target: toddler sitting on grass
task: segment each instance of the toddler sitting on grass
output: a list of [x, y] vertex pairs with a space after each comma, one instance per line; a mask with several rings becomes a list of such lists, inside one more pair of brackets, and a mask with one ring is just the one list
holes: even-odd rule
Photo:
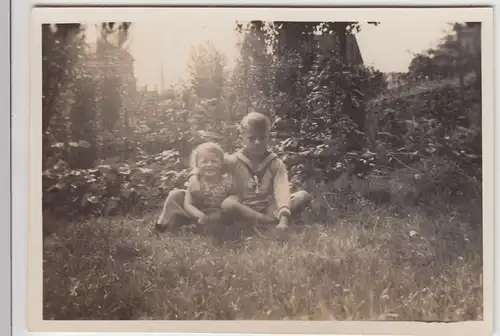
[[191, 166], [196, 175], [196, 182], [189, 181], [186, 190], [175, 189], [170, 192], [164, 204], [163, 210], [156, 224], [155, 230], [160, 231], [164, 231], [169, 227], [175, 227], [185, 225], [194, 222], [199, 225], [204, 225], [208, 223], [215, 224], [219, 222], [221, 218], [221, 204], [231, 193], [232, 184], [230, 176], [223, 174], [224, 151], [217, 143], [208, 142], [200, 145], [191, 153]]

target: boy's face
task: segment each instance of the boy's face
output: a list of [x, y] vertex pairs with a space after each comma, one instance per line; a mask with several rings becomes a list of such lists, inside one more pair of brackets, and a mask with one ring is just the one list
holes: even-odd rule
[[249, 154], [254, 155], [260, 155], [264, 154], [267, 150], [269, 145], [270, 138], [269, 133], [265, 128], [263, 129], [250, 128], [243, 131], [242, 136], [242, 142], [245, 149]]
[[201, 175], [208, 177], [212, 177], [220, 175], [222, 168], [222, 161], [220, 157], [212, 153], [199, 153], [197, 159], [197, 167]]

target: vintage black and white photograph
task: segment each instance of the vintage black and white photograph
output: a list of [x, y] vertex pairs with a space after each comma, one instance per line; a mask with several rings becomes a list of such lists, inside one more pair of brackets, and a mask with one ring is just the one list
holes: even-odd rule
[[482, 78], [482, 67], [481, 21], [413, 16], [412, 10], [380, 20], [287, 20], [256, 17], [244, 20], [213, 11], [205, 15], [190, 16], [188, 8], [185, 15], [172, 15], [156, 20], [97, 20], [89, 15], [85, 20], [47, 22], [41, 25], [41, 87], [43, 247], [43, 320], [247, 320], [463, 322], [483, 320], [483, 193]]

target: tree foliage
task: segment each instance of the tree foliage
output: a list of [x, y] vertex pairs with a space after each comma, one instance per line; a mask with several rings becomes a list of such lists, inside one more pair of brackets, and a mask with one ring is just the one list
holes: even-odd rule
[[[297, 164], [299, 155], [307, 160], [312, 169], [326, 170], [337, 175], [336, 169], [331, 169], [331, 162], [335, 161], [347, 151], [359, 151], [364, 147], [365, 102], [385, 87], [385, 79], [381, 73], [364, 66], [350, 51], [356, 47], [353, 35], [362, 28], [358, 22], [270, 22], [252, 21], [245, 25], [241, 23], [236, 28], [243, 35], [241, 64], [238, 73], [252, 79], [250, 83], [240, 86], [241, 94], [252, 108], [278, 119], [277, 128], [277, 140], [281, 142], [279, 146], [280, 151], [296, 152], [286, 157], [294, 157], [293, 162]], [[344, 171], [353, 167], [342, 164]], [[361, 170], [358, 164], [354, 169], [358, 174]], [[305, 138], [304, 133], [313, 135]], [[311, 159], [316, 162], [311, 165]], [[332, 156], [331, 152], [339, 155]]]
[[215, 99], [219, 100], [222, 98], [226, 77], [226, 58], [210, 41], [206, 41], [205, 43], [192, 47], [191, 54], [191, 63], [189, 67], [190, 73], [190, 84], [192, 89], [200, 99]]
[[409, 66], [409, 75], [415, 78], [424, 77], [434, 79], [456, 77], [460, 71], [466, 73], [475, 72], [479, 78], [481, 72], [480, 63], [481, 55], [480, 32], [480, 23], [467, 22], [469, 23], [453, 23], [451, 32], [444, 36], [439, 44], [435, 47], [415, 55]]
[[[67, 160], [72, 169], [93, 167], [99, 155], [99, 150], [104, 147], [101, 129], [110, 130], [110, 121], [117, 120], [117, 115], [122, 109], [119, 103], [124, 95], [120, 91], [128, 83], [116, 75], [125, 65], [118, 56], [126, 38], [129, 23], [115, 24], [111, 22], [102, 25], [103, 32], [97, 42], [97, 50], [93, 53], [85, 35], [85, 27], [80, 24], [70, 24], [42, 25], [43, 79], [43, 118], [44, 167], [48, 167], [59, 159]], [[85, 143], [85, 146], [65, 146], [65, 151], [54, 151], [50, 145], [62, 142]], [[115, 35], [118, 45], [113, 52], [104, 52], [112, 43], [107, 40]]]

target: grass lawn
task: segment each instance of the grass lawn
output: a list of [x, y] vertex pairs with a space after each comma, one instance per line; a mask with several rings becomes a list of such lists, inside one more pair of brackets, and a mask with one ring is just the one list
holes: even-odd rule
[[261, 235], [255, 233], [237, 242], [220, 243], [211, 237], [184, 233], [168, 233], [158, 237], [150, 232], [152, 218], [105, 218], [73, 223], [59, 223], [56, 232], [44, 240], [44, 319], [104, 320], [109, 319], [258, 319], [349, 320], [459, 321], [482, 319], [482, 259], [481, 232], [473, 232], [455, 213], [427, 216], [414, 208], [408, 208], [405, 215], [396, 215], [387, 209], [368, 207], [345, 218], [304, 225], [279, 234], [263, 231]]

